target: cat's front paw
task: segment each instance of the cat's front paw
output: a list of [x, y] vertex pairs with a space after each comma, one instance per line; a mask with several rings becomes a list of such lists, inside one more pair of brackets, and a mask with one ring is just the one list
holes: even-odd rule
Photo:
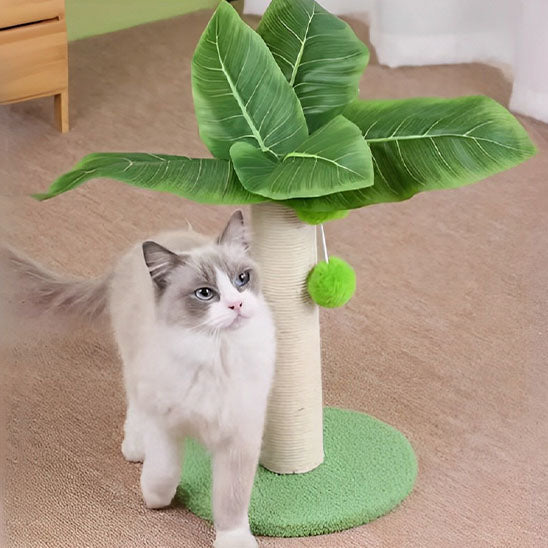
[[256, 540], [248, 529], [235, 529], [237, 530], [225, 531], [218, 531], [216, 537], [213, 547], [216, 548], [258, 548], [258, 544]]
[[121, 449], [124, 457], [126, 461], [133, 462], [144, 462], [144, 453], [141, 442], [127, 435], [126, 435], [122, 443]]
[[178, 481], [178, 476], [174, 478], [158, 474], [152, 474], [144, 470], [141, 476], [141, 489], [145, 505], [150, 509], [160, 509], [169, 506], [175, 494]]

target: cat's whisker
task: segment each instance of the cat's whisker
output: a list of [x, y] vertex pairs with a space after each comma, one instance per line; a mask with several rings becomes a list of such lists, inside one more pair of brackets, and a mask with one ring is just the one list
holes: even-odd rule
[[211, 323], [209, 320], [206, 320], [189, 328], [187, 329], [190, 331], [198, 331], [205, 327], [207, 329], [203, 329], [203, 331], [207, 331], [216, 332], [219, 328]]

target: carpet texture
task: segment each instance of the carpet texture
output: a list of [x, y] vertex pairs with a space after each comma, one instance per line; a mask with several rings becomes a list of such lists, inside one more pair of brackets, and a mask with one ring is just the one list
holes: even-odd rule
[[[325, 460], [318, 468], [305, 474], [279, 475], [260, 467], [255, 478], [249, 513], [251, 530], [254, 534], [272, 537], [299, 537], [326, 534], [351, 528], [371, 521], [389, 512], [409, 494], [415, 481], [417, 470], [415, 454], [407, 439], [393, 427], [365, 414], [333, 408], [324, 408], [324, 444]], [[193, 440], [186, 444], [182, 479], [177, 495], [179, 501], [197, 515], [212, 521], [211, 500], [211, 463], [206, 451]]]
[[[362, 527], [330, 535], [295, 539], [261, 538], [261, 548], [536, 548], [548, 545], [548, 451], [548, 352], [546, 292], [548, 285], [548, 126], [522, 117], [540, 153], [524, 165], [467, 188], [419, 195], [406, 202], [368, 207], [326, 225], [329, 251], [351, 263], [358, 275], [356, 295], [343, 309], [321, 310], [324, 404], [362, 411], [396, 427], [411, 441], [421, 469], [414, 491], [395, 511]], [[41, 204], [28, 195], [46, 189], [57, 176], [91, 151], [150, 151], [203, 157], [208, 153], [198, 137], [190, 90], [190, 57], [210, 14], [206, 11], [70, 43], [71, 132], [62, 135], [53, 128], [50, 98], [0, 107], [0, 222], [3, 238], [52, 268], [83, 276], [99, 275], [128, 245], [157, 231], [184, 226], [187, 218], [198, 231], [220, 231], [233, 208], [211, 207], [101, 179]], [[106, 326], [51, 336], [3, 317], [2, 337], [22, 335], [0, 352], [0, 410], [6, 439], [0, 441], [2, 499], [7, 538], [0, 545], [12, 548], [136, 548], [207, 548], [214, 538], [211, 526], [178, 504], [164, 511], [146, 511], [139, 492], [140, 466], [126, 463], [120, 453], [124, 406], [119, 359]], [[495, 69], [480, 65], [421, 67], [390, 69], [371, 62], [360, 84], [362, 98], [487, 94], [507, 105], [511, 87]], [[367, 28], [353, 24], [359, 35], [367, 39]]]

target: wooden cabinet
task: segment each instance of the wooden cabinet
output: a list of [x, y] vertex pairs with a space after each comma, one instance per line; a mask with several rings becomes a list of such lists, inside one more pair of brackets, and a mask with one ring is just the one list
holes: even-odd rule
[[54, 110], [56, 123], [60, 131], [68, 131], [68, 62], [66, 29], [63, 0], [0, 0], [0, 104], [15, 102], [46, 96], [54, 96]]
[[62, 16], [64, 18], [65, 9], [64, 4], [64, 0], [0, 0], [0, 29], [53, 18]]

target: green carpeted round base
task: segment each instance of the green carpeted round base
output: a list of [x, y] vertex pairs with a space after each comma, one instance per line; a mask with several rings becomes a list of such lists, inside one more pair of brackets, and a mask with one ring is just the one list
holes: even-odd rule
[[[367, 523], [387, 513], [400, 503], [411, 492], [417, 473], [417, 464], [414, 452], [407, 439], [396, 429], [370, 416], [352, 411], [333, 408], [324, 408], [324, 440], [325, 462], [316, 469], [304, 474], [290, 475], [278, 475], [260, 467], [256, 475], [249, 513], [252, 532], [260, 536], [289, 537], [320, 535], [343, 530]], [[210, 458], [196, 442], [189, 440], [186, 445], [182, 479], [177, 492], [177, 498], [196, 515], [211, 521], [212, 517], [210, 497], [211, 487]]]

